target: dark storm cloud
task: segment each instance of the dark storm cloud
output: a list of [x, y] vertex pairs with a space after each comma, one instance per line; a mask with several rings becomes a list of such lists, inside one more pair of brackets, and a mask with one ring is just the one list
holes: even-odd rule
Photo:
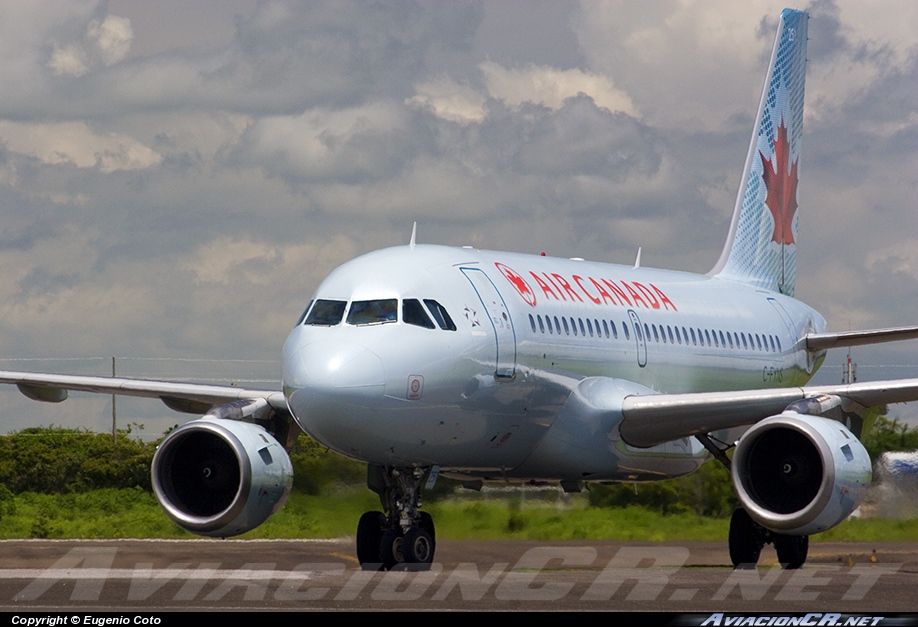
[[851, 43], [844, 35], [838, 7], [834, 0], [817, 0], [808, 7], [810, 18], [808, 22], [808, 36], [807, 57], [810, 62], [821, 62], [833, 58], [841, 52], [851, 48]]
[[[7, 83], [27, 81], [31, 88], [28, 98], [21, 97], [18, 90], [4, 89], [0, 99], [0, 116], [23, 119], [65, 115], [84, 117], [120, 115], [134, 111], [158, 111], [179, 108], [207, 108], [261, 115], [297, 113], [314, 106], [350, 107], [380, 97], [410, 97], [415, 82], [443, 71], [468, 54], [484, 13], [479, 2], [409, 2], [381, 3], [344, 1], [331, 3], [259, 2], [250, 15], [237, 16], [235, 37], [227, 48], [217, 51], [173, 50], [146, 57], [131, 58], [116, 64], [89, 64], [81, 75], [71, 69], [56, 77], [48, 66], [54, 53], [47, 44], [30, 50], [30, 66], [7, 75]], [[68, 58], [80, 64], [84, 32], [100, 12], [86, 10], [81, 18], [61, 24], [53, 23], [54, 39], [62, 42], [58, 48], [77, 47]]]
[[653, 177], [659, 166], [660, 156], [654, 144], [652, 131], [643, 127], [632, 117], [598, 108], [589, 96], [583, 95], [566, 100], [560, 109], [539, 117], [531, 124], [526, 143], [519, 148], [518, 170], [538, 174], [600, 176], [619, 181], [634, 177]]
[[[557, 204], [557, 187], [581, 176], [619, 184], [655, 178], [662, 157], [655, 133], [631, 117], [599, 108], [588, 95], [569, 98], [558, 110], [529, 103], [516, 109], [493, 100], [485, 104], [487, 113], [481, 122], [462, 124], [439, 118], [429, 112], [391, 106], [344, 111], [341, 115], [321, 114], [291, 118], [266, 118], [248, 128], [227, 162], [234, 167], [261, 167], [269, 176], [281, 178], [292, 189], [310, 193], [322, 184], [366, 185], [410, 178], [421, 163], [449, 165], [451, 184], [471, 191], [496, 184], [519, 191], [512, 198], [500, 193], [491, 194], [475, 212], [503, 212], [516, 206]], [[576, 202], [567, 208], [575, 213], [582, 210]], [[367, 211], [363, 206], [353, 205], [351, 211]], [[436, 217], [436, 208], [430, 207], [431, 217]]]
[[295, 117], [277, 117], [263, 118], [247, 128], [228, 158], [228, 164], [262, 167], [269, 176], [280, 178], [293, 188], [316, 182], [333, 182], [354, 185], [394, 177], [416, 157], [423, 147], [423, 130], [412, 125], [410, 112], [397, 105], [383, 105], [333, 114], [322, 112]]
[[869, 120], [873, 123], [880, 122], [891, 122], [898, 124], [918, 125], [914, 117], [918, 110], [918, 50], [913, 50], [905, 65], [900, 66], [884, 63], [876, 64], [881, 68], [885, 68], [875, 81], [851, 96], [844, 105], [843, 115], [845, 120]]

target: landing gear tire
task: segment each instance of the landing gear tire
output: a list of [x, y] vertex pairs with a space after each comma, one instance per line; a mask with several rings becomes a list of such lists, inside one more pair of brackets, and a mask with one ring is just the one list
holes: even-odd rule
[[433, 544], [435, 545], [436, 536], [434, 522], [432, 516], [427, 512], [419, 512], [419, 516], [418, 527], [424, 530], [428, 533]]
[[383, 513], [376, 511], [370, 511], [363, 514], [358, 522], [356, 543], [358, 561], [362, 570], [379, 570], [382, 564], [380, 553], [383, 531], [386, 519]]
[[759, 559], [761, 550], [764, 545], [761, 527], [751, 519], [745, 509], [740, 508], [735, 511], [731, 518], [729, 530], [729, 549], [731, 561], [735, 569], [754, 569]]
[[382, 538], [379, 547], [379, 554], [382, 565], [385, 570], [391, 570], [400, 564], [405, 563], [404, 549], [404, 538], [402, 528], [387, 530], [382, 534]]
[[428, 531], [420, 527], [412, 527], [405, 533], [402, 545], [402, 550], [405, 563], [423, 567], [418, 569], [427, 570], [432, 562], [435, 549], [435, 542]]
[[[367, 468], [367, 486], [378, 494], [385, 514], [366, 513], [358, 526], [358, 555], [361, 565], [377, 562], [386, 570], [401, 569], [428, 570], [435, 552], [436, 538], [433, 519], [429, 513], [418, 511], [421, 506], [420, 493], [422, 487], [431, 475], [432, 467], [393, 467], [369, 464]], [[379, 535], [374, 537], [374, 529], [379, 529]], [[375, 554], [373, 547], [375, 538]]]
[[777, 554], [778, 560], [784, 569], [798, 569], [802, 567], [806, 560], [808, 551], [808, 536], [804, 535], [791, 535], [775, 534], [774, 539], [774, 546]]

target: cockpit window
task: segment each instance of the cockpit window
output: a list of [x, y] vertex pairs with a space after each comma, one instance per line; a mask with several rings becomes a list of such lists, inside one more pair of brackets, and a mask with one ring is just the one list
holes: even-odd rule
[[417, 299], [404, 299], [402, 310], [403, 322], [408, 324], [430, 329], [436, 328], [430, 319]]
[[381, 300], [355, 301], [351, 305], [347, 318], [347, 323], [353, 325], [365, 325], [389, 323], [397, 321], [397, 311], [398, 303], [397, 299], [385, 299]]
[[304, 321], [311, 308], [314, 301], [310, 300], [309, 303], [299, 318], [295, 326], [301, 325]]
[[444, 330], [456, 331], [457, 327], [452, 320], [447, 311], [440, 303], [435, 300], [429, 299], [425, 299], [424, 302], [430, 311], [440, 328]]
[[333, 326], [339, 324], [342, 319], [346, 305], [346, 301], [318, 299], [315, 303], [305, 320], [305, 325], [326, 326]]

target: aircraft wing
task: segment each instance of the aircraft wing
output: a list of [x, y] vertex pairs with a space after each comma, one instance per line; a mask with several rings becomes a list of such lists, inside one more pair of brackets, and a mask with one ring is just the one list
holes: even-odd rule
[[188, 413], [203, 414], [215, 406], [239, 400], [263, 399], [277, 412], [284, 414], [288, 412], [286, 400], [280, 391], [255, 390], [230, 386], [222, 386], [150, 380], [5, 371], [0, 371], [0, 383], [15, 384], [24, 395], [34, 400], [49, 402], [60, 402], [66, 399], [68, 390], [140, 397], [159, 398], [171, 409]]
[[842, 410], [850, 412], [873, 406], [918, 400], [918, 378], [888, 381], [855, 383], [832, 386], [799, 387], [727, 392], [644, 395], [627, 396], [622, 403], [623, 419], [619, 427], [623, 439], [632, 446], [647, 447], [685, 437], [753, 424], [770, 416], [779, 414], [793, 402], [822, 395], [836, 396], [842, 398]]
[[918, 338], [918, 326], [903, 327], [835, 333], [812, 333], [805, 336], [807, 350], [812, 351], [826, 350], [832, 348], [847, 347], [880, 343], [912, 339]]

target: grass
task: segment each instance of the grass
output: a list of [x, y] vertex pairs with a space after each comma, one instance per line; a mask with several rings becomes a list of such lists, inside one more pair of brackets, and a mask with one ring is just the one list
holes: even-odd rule
[[[574, 540], [671, 541], [687, 540], [725, 541], [729, 520], [682, 514], [665, 516], [637, 507], [618, 509], [588, 507], [585, 498], [576, 496], [570, 499], [470, 498], [453, 498], [433, 503], [424, 508], [436, 519], [438, 537], [442, 539], [520, 539], [546, 541]], [[87, 493], [58, 495], [25, 493], [0, 502], [0, 538], [195, 538], [167, 519], [151, 494], [138, 489], [106, 489]], [[264, 524], [240, 537], [247, 538], [336, 538], [354, 536], [357, 520], [364, 511], [380, 508], [376, 496], [363, 489], [351, 489], [324, 496], [293, 494], [281, 511]], [[852, 519], [825, 533], [813, 536], [813, 541], [915, 541], [918, 537], [918, 520]]]
[[520, 503], [512, 499], [499, 501], [472, 501], [456, 500], [437, 503], [428, 508], [436, 521], [438, 537], [457, 539], [502, 539], [507, 538], [545, 541], [558, 540], [593, 539], [650, 541], [719, 539], [726, 537], [727, 521], [684, 514], [663, 516], [638, 507], [629, 507], [621, 509], [589, 508], [584, 499], [576, 498], [566, 504], [543, 502]]
[[813, 536], [816, 541], [839, 541], [862, 542], [891, 541], [912, 542], [918, 541], [918, 520], [914, 519], [849, 519], [838, 526], [826, 532]]

